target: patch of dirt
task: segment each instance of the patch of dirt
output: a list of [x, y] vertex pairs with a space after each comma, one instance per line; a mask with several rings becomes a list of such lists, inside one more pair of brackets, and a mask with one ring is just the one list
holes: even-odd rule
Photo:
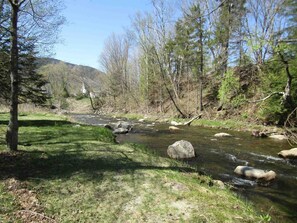
[[15, 212], [15, 217], [24, 223], [31, 223], [35, 222], [46, 223], [54, 223], [57, 222], [53, 219], [46, 216], [42, 207], [38, 200], [37, 195], [34, 191], [30, 190], [27, 189], [27, 187], [26, 183], [21, 182], [17, 180], [14, 178], [10, 178], [5, 181], [5, 185], [8, 190], [16, 199], [21, 209]]
[[184, 220], [188, 219], [190, 218], [192, 209], [194, 209], [194, 207], [186, 201], [184, 200], [179, 200], [171, 203], [171, 206], [175, 209], [171, 211], [175, 214], [172, 215], [179, 216], [183, 216]]
[[189, 191], [189, 188], [183, 184], [175, 182], [168, 182], [164, 184], [164, 186], [170, 188], [174, 191]]

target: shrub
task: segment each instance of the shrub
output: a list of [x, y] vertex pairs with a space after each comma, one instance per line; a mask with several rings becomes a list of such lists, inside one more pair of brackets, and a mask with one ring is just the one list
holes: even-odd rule
[[240, 87], [239, 85], [239, 81], [238, 77], [235, 77], [234, 72], [230, 70], [225, 74], [218, 92], [218, 96], [221, 103], [224, 104], [231, 105], [231, 101], [234, 97], [238, 96]]

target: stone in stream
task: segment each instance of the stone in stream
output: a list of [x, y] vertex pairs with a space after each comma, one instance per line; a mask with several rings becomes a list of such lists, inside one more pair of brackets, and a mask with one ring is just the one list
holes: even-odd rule
[[276, 175], [277, 174], [273, 171], [272, 170], [268, 171], [263, 170], [254, 168], [249, 166], [237, 166], [235, 170], [234, 171], [236, 174], [247, 177], [252, 178], [260, 179], [268, 181], [275, 179]]
[[268, 137], [266, 133], [262, 131], [254, 130], [256, 131], [252, 131], [252, 136], [259, 138], [263, 138]]
[[124, 128], [124, 129], [128, 129], [128, 131], [131, 131], [133, 126], [130, 122], [124, 121], [120, 121], [115, 124], [115, 129]]
[[172, 131], [177, 131], [181, 129], [175, 126], [169, 126], [169, 130]]
[[278, 157], [279, 156], [283, 158], [296, 159], [297, 159], [297, 148], [293, 148], [289, 150], [282, 150], [282, 151], [278, 153]]
[[183, 140], [179, 140], [181, 141], [178, 141], [173, 144], [168, 146], [167, 153], [169, 157], [176, 159], [190, 158], [195, 157], [195, 152], [193, 147], [191, 143], [187, 141]]
[[175, 121], [171, 121], [170, 124], [173, 126], [179, 126], [183, 124], [181, 123], [179, 123]]
[[213, 136], [218, 137], [230, 137], [233, 136], [227, 133], [225, 133], [221, 132], [223, 133], [218, 133]]
[[280, 140], [286, 140], [289, 138], [287, 136], [283, 135], [278, 135], [277, 134], [269, 136], [269, 138]]

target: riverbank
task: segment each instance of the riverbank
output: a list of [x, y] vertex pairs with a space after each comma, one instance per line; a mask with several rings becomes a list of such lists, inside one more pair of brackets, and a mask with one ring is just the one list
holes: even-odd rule
[[[259, 131], [269, 134], [275, 133], [276, 134], [284, 134], [285, 130], [279, 126], [275, 126], [271, 125], [271, 126], [260, 125], [255, 123], [242, 121], [243, 120], [231, 119], [226, 120], [222, 119], [214, 119], [214, 120], [202, 118], [197, 118], [190, 124], [193, 126], [198, 126], [212, 128], [229, 130], [247, 132]], [[192, 119], [181, 119], [164, 116], [159, 116], [155, 114], [146, 115], [138, 114], [133, 114], [115, 113], [111, 116], [118, 118], [126, 118], [132, 120], [142, 120], [150, 122], [157, 122], [170, 123], [173, 121], [177, 123], [185, 123]]]
[[195, 169], [173, 160], [157, 156], [142, 147], [129, 144], [119, 145], [114, 142], [114, 137], [108, 129], [92, 126], [80, 125], [68, 121], [65, 117], [46, 114], [21, 114], [20, 119], [20, 152], [12, 154], [5, 152], [5, 144], [3, 136], [8, 118], [7, 114], [1, 113], [0, 118], [0, 128], [2, 133], [0, 140], [0, 173], [0, 222], [15, 222], [21, 220], [25, 222], [73, 222], [77, 221], [92, 222], [187, 222], [257, 222], [267, 219], [264, 212], [261, 218], [251, 205], [240, 199], [228, 189], [222, 189], [214, 184], [213, 180], [208, 177], [197, 174]]
[[[268, 125], [264, 125], [257, 123], [251, 119], [244, 118], [235, 116], [228, 119], [226, 118], [222, 118], [219, 114], [216, 118], [212, 115], [208, 115], [204, 114], [201, 118], [195, 120], [190, 124], [193, 126], [197, 126], [238, 131], [249, 132], [256, 131], [265, 132], [269, 134], [273, 133], [278, 134], [285, 134], [285, 130], [282, 126]], [[20, 105], [20, 111], [27, 113], [42, 113], [42, 112], [58, 114], [90, 114], [94, 113], [91, 106], [89, 98], [85, 98], [78, 100], [71, 98], [67, 99], [68, 108], [63, 110], [59, 109], [46, 109], [30, 104], [24, 104]], [[148, 122], [158, 122], [169, 123], [173, 121], [180, 123], [188, 122], [191, 119], [180, 119], [176, 118], [169, 114], [154, 112], [150, 113], [132, 112], [127, 113], [123, 113], [109, 109], [105, 109], [97, 113], [111, 117], [126, 118], [132, 120], [139, 120], [141, 119]], [[0, 110], [8, 112], [9, 111], [8, 107], [4, 106], [0, 106]]]

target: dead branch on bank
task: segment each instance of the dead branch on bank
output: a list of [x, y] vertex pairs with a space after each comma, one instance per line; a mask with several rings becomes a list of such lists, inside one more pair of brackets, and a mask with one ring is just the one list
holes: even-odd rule
[[283, 95], [286, 93], [282, 92], [274, 92], [269, 95], [261, 99], [253, 101], [247, 101], [250, 103], [257, 103], [262, 102], [270, 98], [275, 95]]
[[202, 116], [202, 114], [200, 114], [196, 116], [191, 119], [183, 124], [183, 125], [187, 125], [190, 126], [193, 121], [197, 119], [200, 119]]

